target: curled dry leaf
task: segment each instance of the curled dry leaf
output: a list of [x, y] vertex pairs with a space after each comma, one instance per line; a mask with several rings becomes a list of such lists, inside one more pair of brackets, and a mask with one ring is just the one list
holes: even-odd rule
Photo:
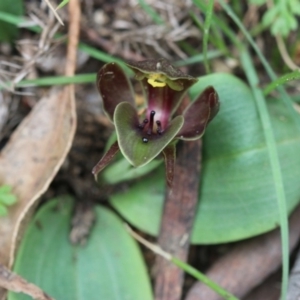
[[76, 117], [74, 93], [74, 86], [67, 86], [62, 89], [52, 89], [48, 96], [40, 100], [12, 135], [8, 143], [0, 154], [0, 184], [7, 184], [12, 186], [14, 193], [18, 199], [16, 204], [10, 208], [7, 216], [0, 218], [0, 263], [11, 266], [13, 262], [17, 244], [20, 239], [25, 223], [37, 201], [40, 196], [48, 187], [53, 178], [62, 164], [70, 148], [73, 138], [76, 126]]
[[30, 296], [34, 299], [45, 300], [54, 300], [43, 291], [40, 288], [33, 284], [28, 282], [20, 276], [12, 272], [8, 269], [2, 265], [0, 263], [0, 286], [8, 290], [13, 291], [18, 293], [21, 292], [26, 294]]

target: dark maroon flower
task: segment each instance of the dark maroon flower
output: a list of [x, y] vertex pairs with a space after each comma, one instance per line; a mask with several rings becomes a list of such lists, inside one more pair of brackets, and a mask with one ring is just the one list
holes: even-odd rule
[[99, 71], [97, 81], [98, 88], [103, 100], [104, 109], [110, 119], [115, 125], [117, 136], [117, 141], [101, 160], [93, 170], [94, 175], [101, 171], [120, 149], [125, 158], [135, 167], [139, 167], [148, 163], [162, 152], [164, 155], [167, 167], [167, 177], [169, 185], [173, 176], [173, 167], [175, 160], [175, 141], [179, 139], [186, 140], [195, 140], [202, 136], [208, 123], [217, 114], [219, 107], [218, 95], [213, 87], [206, 88], [203, 93], [180, 114], [175, 114], [189, 87], [196, 83], [197, 79], [183, 73], [174, 67], [167, 61], [163, 59], [157, 60], [148, 60], [140, 62], [128, 62], [127, 65], [135, 72], [135, 77], [142, 85], [147, 105], [139, 114], [136, 105], [133, 90], [129, 80], [121, 67], [115, 63], [108, 63]]

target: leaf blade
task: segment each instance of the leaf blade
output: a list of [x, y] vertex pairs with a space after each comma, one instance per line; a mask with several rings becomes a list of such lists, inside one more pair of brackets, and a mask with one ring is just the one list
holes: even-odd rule
[[[56, 299], [72, 300], [97, 299], [124, 299], [124, 295], [131, 300], [139, 299], [152, 300], [152, 295], [148, 275], [137, 244], [127, 233], [121, 220], [109, 210], [103, 207], [96, 207], [97, 222], [85, 247], [72, 246], [69, 242], [68, 237], [69, 226], [74, 201], [68, 197], [62, 197], [54, 201], [47, 203], [35, 216], [30, 225], [20, 248], [14, 269], [28, 279], [40, 286]], [[23, 300], [29, 298], [19, 294], [10, 293], [8, 300]], [[36, 247], [31, 247], [33, 242]]]

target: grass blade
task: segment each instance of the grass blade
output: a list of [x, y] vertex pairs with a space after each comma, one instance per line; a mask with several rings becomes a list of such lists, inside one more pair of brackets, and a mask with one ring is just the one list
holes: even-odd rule
[[149, 242], [145, 239], [132, 230], [126, 223], [125, 227], [129, 233], [131, 235], [138, 241], [155, 253], [161, 256], [170, 261], [188, 274], [192, 276], [202, 282], [213, 290], [222, 297], [227, 300], [240, 300], [226, 290], [221, 287], [202, 273], [193, 267], [189, 265], [177, 258], [172, 256], [157, 245], [153, 244]]
[[16, 84], [16, 87], [40, 86], [47, 86], [58, 85], [73, 84], [94, 83], [96, 82], [96, 73], [91, 73], [93, 74], [80, 74], [68, 77], [64, 76], [52, 76], [35, 79], [27, 80], [20, 81], [20, 82]]
[[254, 67], [250, 56], [247, 50], [245, 48], [241, 53], [241, 61], [246, 75], [252, 89], [262, 124], [267, 145], [274, 181], [274, 187], [276, 191], [278, 204], [280, 222], [282, 249], [282, 261], [283, 265], [282, 272], [281, 297], [282, 300], [286, 300], [288, 282], [289, 260], [288, 224], [288, 217], [286, 205], [286, 199], [280, 163], [278, 155], [276, 143], [270, 119], [268, 111], [262, 91], [258, 88], [259, 80]]
[[269, 94], [272, 91], [281, 85], [282, 85], [290, 81], [300, 79], [300, 70], [296, 70], [292, 72], [284, 75], [272, 82], [266, 87], [264, 88], [263, 92], [265, 96]]
[[209, 1], [206, 12], [206, 16], [204, 26], [203, 46], [204, 62], [204, 63], [207, 75], [208, 74], [211, 72], [207, 56], [208, 43], [209, 35], [209, 31], [212, 19], [213, 9], [214, 4], [214, 0], [209, 0]]
[[[205, 60], [204, 54], [198, 54], [193, 56], [192, 56], [183, 60], [180, 60], [175, 63], [176, 66], [183, 66], [197, 63], [201, 62]], [[206, 59], [209, 60], [224, 55], [224, 53], [218, 50], [212, 50], [207, 52], [207, 56]]]
[[[253, 48], [259, 58], [270, 78], [273, 81], [277, 80], [277, 77], [275, 73], [258, 47], [253, 39], [250, 35], [247, 30], [239, 19], [228, 4], [225, 3], [224, 0], [219, 0], [219, 2], [222, 7], [225, 11], [232, 19], [242, 32], [245, 36], [249, 43]], [[292, 103], [293, 103], [292, 99], [290, 97], [282, 86], [277, 87], [281, 95], [281, 97], [288, 109], [295, 122], [299, 128], [300, 131], [300, 119], [298, 114], [293, 107]], [[232, 40], [234, 41], [239, 48], [242, 46], [240, 41], [238, 41], [235, 36]]]

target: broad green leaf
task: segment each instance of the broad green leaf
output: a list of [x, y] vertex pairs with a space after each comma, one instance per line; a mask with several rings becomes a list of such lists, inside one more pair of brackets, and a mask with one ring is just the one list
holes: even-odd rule
[[[40, 209], [32, 221], [25, 235], [17, 255], [14, 271], [36, 284], [57, 300], [67, 300], [130, 299], [152, 299], [150, 285], [145, 266], [140, 252], [136, 243], [126, 231], [121, 220], [113, 213], [106, 208], [100, 206], [95, 209], [97, 219], [86, 246], [72, 246], [69, 241], [70, 220], [73, 209], [73, 201], [65, 197], [48, 203]], [[8, 300], [26, 300], [31, 298], [22, 294], [9, 293]]]
[[[125, 158], [135, 167], [140, 167], [145, 165], [154, 159], [174, 138], [182, 126], [184, 121], [182, 116], [175, 117], [161, 135], [155, 134], [150, 136], [146, 134], [143, 136], [141, 129], [137, 128], [139, 123], [136, 110], [132, 105], [126, 102], [119, 103], [115, 110], [114, 117], [114, 121], [120, 149]], [[143, 138], [147, 139], [148, 142], [144, 142]]]
[[[0, 3], [0, 12], [8, 13], [9, 14], [19, 16], [23, 14], [23, 1], [21, 0], [17, 0], [13, 1], [9, 0], [1, 0]], [[11, 42], [16, 38], [18, 33], [18, 29], [15, 25], [2, 21], [0, 21], [0, 42]]]
[[[200, 78], [199, 82], [191, 88], [191, 95], [194, 100], [207, 86], [212, 85], [217, 90], [221, 104], [219, 113], [208, 127], [204, 136], [204, 142], [202, 176], [199, 205], [192, 236], [192, 243], [206, 244], [228, 242], [246, 238], [266, 232], [278, 226], [279, 220], [275, 189], [266, 145], [258, 113], [250, 89], [240, 80], [229, 74], [215, 74]], [[134, 185], [124, 193], [111, 196], [111, 203], [123, 216], [140, 229], [154, 235], [158, 233], [165, 191], [163, 169]], [[277, 144], [286, 194], [288, 211], [291, 212], [300, 200], [300, 188], [298, 181], [300, 174], [300, 135], [297, 126], [281, 100], [270, 100], [268, 105]]]

